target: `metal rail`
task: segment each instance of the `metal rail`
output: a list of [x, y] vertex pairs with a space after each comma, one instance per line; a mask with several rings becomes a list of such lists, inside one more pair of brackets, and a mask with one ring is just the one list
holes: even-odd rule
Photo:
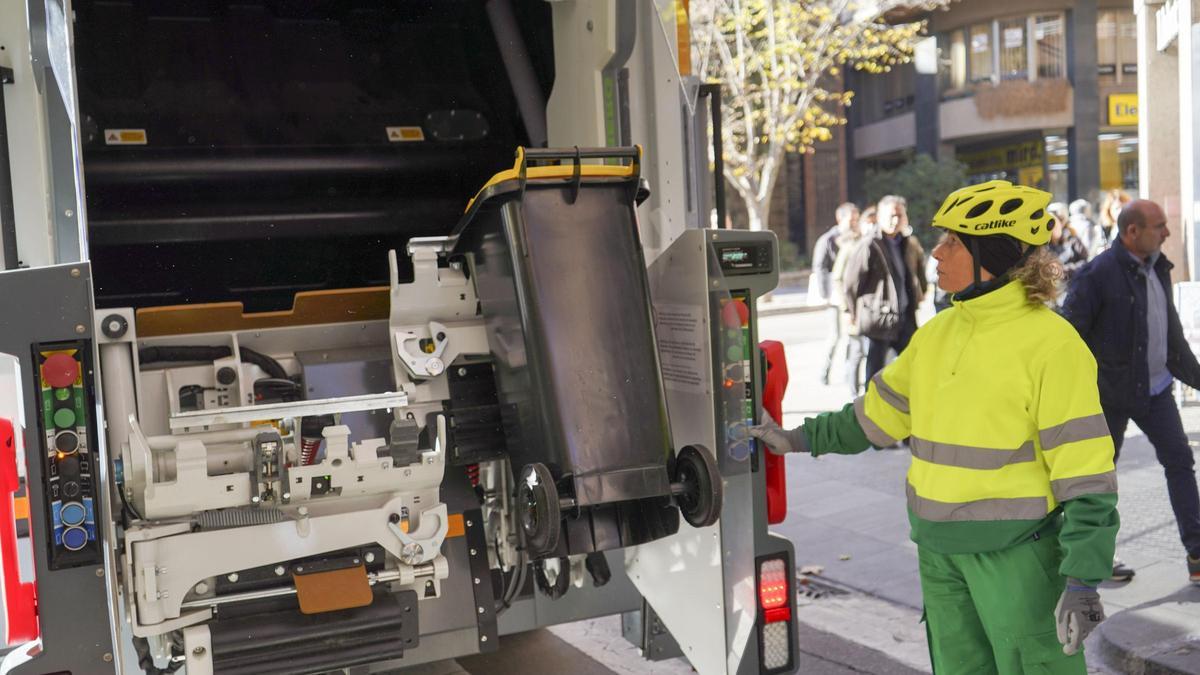
[[233, 407], [213, 410], [203, 410], [180, 413], [170, 416], [169, 425], [172, 431], [216, 425], [245, 423], [264, 420], [304, 417], [405, 407], [409, 404], [407, 394], [394, 392], [387, 393], [280, 403], [274, 404]]
[[[250, 591], [188, 601], [182, 603], [181, 609], [199, 609], [218, 606], [224, 604], [241, 602], [294, 595], [297, 591], [293, 585], [255, 591]], [[367, 574], [369, 585], [399, 581], [401, 577], [399, 570], [389, 570]], [[413, 573], [416, 579], [435, 576], [435, 567], [433, 561], [415, 566]]]

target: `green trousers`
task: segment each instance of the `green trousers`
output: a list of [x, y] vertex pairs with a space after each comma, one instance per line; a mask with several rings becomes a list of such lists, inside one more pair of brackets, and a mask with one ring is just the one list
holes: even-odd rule
[[1082, 650], [1071, 656], [1065, 655], [1056, 636], [1054, 609], [1065, 586], [1065, 579], [1057, 572], [1062, 557], [1057, 538], [1052, 535], [1029, 540], [1004, 550], [977, 554], [940, 554], [921, 547], [919, 551], [919, 564], [932, 665], [935, 675], [1085, 675], [1086, 667]]

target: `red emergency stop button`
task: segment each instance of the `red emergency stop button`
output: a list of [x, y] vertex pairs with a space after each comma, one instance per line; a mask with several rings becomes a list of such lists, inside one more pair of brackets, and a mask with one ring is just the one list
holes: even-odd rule
[[749, 309], [743, 300], [739, 299], [732, 299], [721, 308], [722, 322], [725, 327], [735, 329], [747, 326], [749, 322]]
[[41, 370], [43, 380], [55, 388], [67, 388], [73, 386], [79, 375], [79, 363], [71, 356], [64, 353], [57, 353], [48, 357], [42, 365]]

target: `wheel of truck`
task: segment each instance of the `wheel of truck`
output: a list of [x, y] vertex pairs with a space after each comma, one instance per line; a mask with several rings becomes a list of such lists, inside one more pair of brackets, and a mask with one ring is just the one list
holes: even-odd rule
[[700, 446], [688, 445], [681, 450], [676, 458], [674, 482], [682, 484], [683, 490], [676, 495], [676, 502], [685, 520], [694, 527], [704, 527], [714, 524], [720, 516], [723, 498], [723, 484], [721, 475], [715, 459], [708, 450]]
[[518, 478], [516, 505], [525, 542], [525, 548], [530, 558], [535, 560], [553, 553], [557, 548], [560, 535], [562, 518], [559, 503], [559, 495], [551, 473], [547, 467], [539, 462], [524, 466]]

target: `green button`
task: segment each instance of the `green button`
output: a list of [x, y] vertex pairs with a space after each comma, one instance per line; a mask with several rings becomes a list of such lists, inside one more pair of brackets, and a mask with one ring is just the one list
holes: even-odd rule
[[56, 399], [60, 401], [65, 401], [69, 399], [71, 395], [71, 390], [67, 388], [60, 388], [54, 390], [54, 394]]
[[732, 362], [741, 361], [742, 359], [742, 349], [740, 345], [729, 346], [727, 350], [727, 360]]
[[53, 420], [56, 427], [62, 429], [67, 429], [75, 427], [76, 417], [74, 411], [70, 409], [59, 409], [54, 414]]

